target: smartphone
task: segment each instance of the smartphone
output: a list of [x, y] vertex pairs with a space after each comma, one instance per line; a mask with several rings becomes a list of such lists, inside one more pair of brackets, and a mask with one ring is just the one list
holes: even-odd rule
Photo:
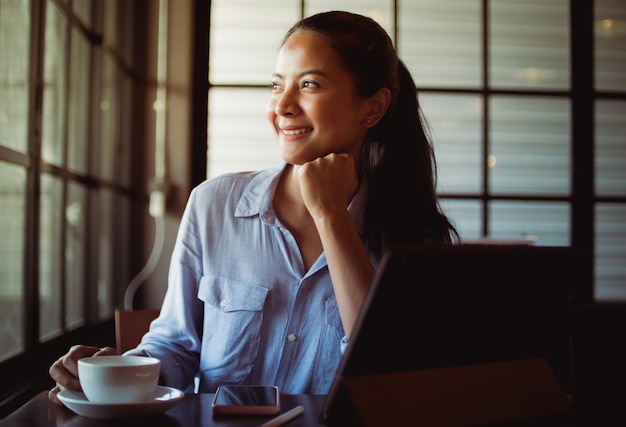
[[252, 415], [257, 414], [261, 415], [278, 413], [280, 409], [279, 389], [275, 386], [235, 385], [220, 385], [217, 389], [212, 404], [212, 409], [214, 414], [245, 414]]

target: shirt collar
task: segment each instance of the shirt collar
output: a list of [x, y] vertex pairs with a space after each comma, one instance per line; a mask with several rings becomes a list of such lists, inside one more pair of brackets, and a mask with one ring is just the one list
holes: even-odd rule
[[282, 161], [278, 165], [261, 171], [255, 175], [244, 190], [237, 205], [235, 212], [235, 217], [246, 217], [258, 215], [269, 223], [273, 224], [275, 220], [275, 215], [272, 204], [280, 176], [286, 167], [286, 162]]
[[[279, 179], [288, 163], [281, 161], [278, 165], [261, 171], [251, 180], [243, 192], [237, 205], [235, 212], [235, 217], [247, 217], [257, 215], [263, 220], [269, 224], [274, 226], [276, 219], [276, 215], [272, 205], [272, 201], [276, 191]], [[348, 206], [348, 211], [354, 225], [360, 234], [363, 230], [364, 212], [367, 199], [368, 188], [367, 181], [362, 181], [355, 195]]]

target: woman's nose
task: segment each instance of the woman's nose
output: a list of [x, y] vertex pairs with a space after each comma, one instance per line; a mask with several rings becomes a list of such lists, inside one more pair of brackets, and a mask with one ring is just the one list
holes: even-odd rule
[[297, 100], [297, 97], [292, 90], [286, 89], [279, 95], [276, 101], [275, 108], [275, 113], [280, 116], [293, 115], [298, 114], [300, 110]]

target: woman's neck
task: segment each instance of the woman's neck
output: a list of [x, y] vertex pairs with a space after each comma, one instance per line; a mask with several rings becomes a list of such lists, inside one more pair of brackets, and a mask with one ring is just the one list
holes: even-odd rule
[[306, 209], [303, 201], [297, 174], [297, 170], [298, 166], [289, 164], [286, 168], [279, 181], [275, 198], [278, 197], [281, 204], [285, 205], [285, 204], [297, 209]]

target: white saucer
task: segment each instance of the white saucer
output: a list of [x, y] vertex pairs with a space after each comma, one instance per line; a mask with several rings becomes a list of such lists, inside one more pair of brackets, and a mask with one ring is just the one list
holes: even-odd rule
[[66, 390], [60, 391], [57, 396], [62, 403], [71, 410], [78, 414], [89, 418], [98, 419], [112, 419], [136, 417], [155, 415], [164, 412], [169, 409], [184, 396], [183, 392], [177, 389], [168, 387], [158, 386], [152, 399], [146, 402], [113, 404], [104, 403], [93, 403], [88, 400], [82, 392], [74, 392]]

